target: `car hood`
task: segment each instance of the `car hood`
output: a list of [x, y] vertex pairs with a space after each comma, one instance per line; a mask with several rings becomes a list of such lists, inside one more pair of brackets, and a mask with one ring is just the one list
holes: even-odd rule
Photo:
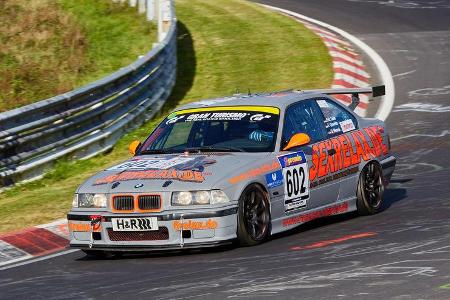
[[178, 154], [153, 155], [137, 156], [109, 168], [91, 177], [78, 188], [77, 193], [136, 193], [156, 191], [179, 191], [221, 189], [230, 186], [229, 179], [240, 174], [253, 165], [260, 165], [269, 160], [270, 153], [203, 153], [186, 155]]

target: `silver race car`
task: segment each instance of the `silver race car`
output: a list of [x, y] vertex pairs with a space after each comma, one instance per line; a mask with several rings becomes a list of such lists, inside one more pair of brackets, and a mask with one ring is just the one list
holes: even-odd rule
[[[384, 85], [374, 88], [291, 91], [260, 95], [236, 96], [192, 103], [179, 108], [164, 119], [143, 143], [136, 141], [130, 144], [131, 159], [96, 174], [81, 185], [74, 196], [72, 209], [67, 216], [70, 235], [70, 247], [83, 249], [87, 254], [103, 254], [117, 251], [191, 248], [212, 246], [237, 241], [242, 245], [256, 245], [271, 236], [317, 218], [356, 211], [361, 215], [375, 214], [382, 206], [383, 192], [395, 168], [396, 158], [390, 154], [390, 141], [384, 123], [376, 119], [362, 118], [352, 112], [359, 102], [359, 94], [384, 95]], [[352, 94], [352, 100], [348, 107], [333, 99], [331, 94]]]

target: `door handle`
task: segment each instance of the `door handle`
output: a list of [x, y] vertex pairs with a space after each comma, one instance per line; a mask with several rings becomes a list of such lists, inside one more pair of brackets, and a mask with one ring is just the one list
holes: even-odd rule
[[336, 154], [336, 150], [334, 149], [330, 149], [326, 152], [329, 153], [327, 154], [331, 156]]

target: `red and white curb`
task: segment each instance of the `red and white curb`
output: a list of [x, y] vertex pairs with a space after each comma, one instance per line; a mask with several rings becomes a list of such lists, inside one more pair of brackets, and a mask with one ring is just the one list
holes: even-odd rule
[[[382, 84], [385, 85], [386, 95], [379, 100], [379, 105], [374, 117], [384, 121], [389, 115], [393, 107], [395, 95], [395, 88], [392, 75], [387, 65], [379, 54], [364, 42], [347, 32], [341, 29], [326, 23], [303, 15], [292, 11], [272, 6], [260, 4], [264, 7], [284, 14], [290, 16], [304, 24], [314, 32], [319, 35], [327, 47], [333, 61], [333, 68], [335, 73], [332, 86], [338, 88], [344, 87], [348, 88], [359, 87], [363, 87], [368, 85], [370, 76], [366, 71], [364, 65], [359, 56], [353, 48], [354, 45], [371, 60], [376, 68]], [[366, 116], [368, 105], [368, 96], [360, 95], [361, 102], [355, 111], [362, 116]], [[351, 102], [350, 96], [334, 96], [345, 104]]]
[[[346, 41], [341, 37], [327, 30], [300, 19], [296, 19], [320, 37], [328, 49], [329, 53], [332, 58], [334, 75], [332, 86], [332, 88], [347, 88], [368, 87], [370, 75], [367, 73], [363, 62], [350, 43]], [[368, 107], [369, 99], [368, 95], [360, 95], [360, 103], [354, 111], [361, 116], [366, 116], [366, 112]], [[351, 103], [351, 95], [334, 95], [334, 98], [345, 104]]]
[[64, 249], [68, 246], [68, 237], [67, 220], [63, 219], [47, 224], [41, 225], [10, 233], [0, 234], [0, 267], [9, 264], [40, 256], [48, 255]]

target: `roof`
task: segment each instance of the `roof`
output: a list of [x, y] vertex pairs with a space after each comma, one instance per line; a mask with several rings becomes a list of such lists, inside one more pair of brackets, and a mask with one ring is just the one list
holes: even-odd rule
[[228, 97], [217, 98], [193, 102], [179, 107], [176, 111], [195, 108], [208, 107], [235, 106], [270, 106], [277, 107], [281, 110], [283, 110], [289, 105], [295, 102], [308, 99], [319, 96], [323, 97], [327, 97], [326, 95], [317, 93], [302, 92], [296, 91], [288, 91], [284, 92], [279, 92], [267, 94], [239, 95]]

